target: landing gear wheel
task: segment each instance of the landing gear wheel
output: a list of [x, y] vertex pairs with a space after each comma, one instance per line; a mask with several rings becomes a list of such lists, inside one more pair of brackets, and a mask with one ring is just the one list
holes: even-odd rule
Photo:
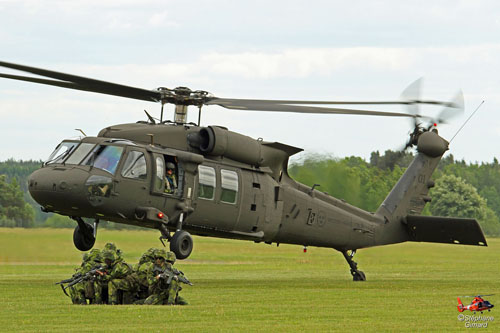
[[87, 230], [82, 230], [79, 225], [77, 226], [76, 227], [73, 234], [73, 238], [74, 244], [77, 249], [81, 251], [87, 251], [91, 249], [94, 245], [95, 243], [95, 238], [93, 234], [93, 227], [87, 224], [88, 228], [84, 228]]
[[350, 273], [353, 275], [353, 281], [366, 281], [366, 279], [365, 275], [363, 271], [355, 271]]
[[357, 268], [357, 264], [358, 263], [354, 262], [353, 258], [356, 252], [356, 250], [351, 250], [350, 254], [346, 250], [342, 251], [342, 252], [344, 256], [350, 267], [350, 272], [353, 277], [353, 281], [366, 281], [366, 277], [363, 271], [358, 270]]
[[175, 232], [170, 242], [170, 250], [175, 253], [177, 259], [183, 259], [187, 258], [191, 254], [193, 247], [193, 240], [190, 234], [183, 230]]

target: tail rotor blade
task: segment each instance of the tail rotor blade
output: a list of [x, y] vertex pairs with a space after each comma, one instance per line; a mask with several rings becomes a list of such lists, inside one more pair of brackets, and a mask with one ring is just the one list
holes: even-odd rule
[[436, 120], [437, 123], [440, 123], [445, 124], [451, 119], [463, 113], [464, 109], [464, 97], [462, 91], [460, 90], [455, 96], [452, 101], [451, 104], [453, 105], [444, 107], [442, 111], [439, 114]]

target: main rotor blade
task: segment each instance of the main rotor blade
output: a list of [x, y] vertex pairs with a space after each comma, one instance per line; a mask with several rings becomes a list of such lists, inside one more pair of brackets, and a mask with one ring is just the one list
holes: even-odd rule
[[448, 102], [414, 99], [408, 99], [397, 101], [331, 101], [285, 100], [271, 100], [249, 99], [216, 98], [215, 98], [204, 104], [208, 105], [213, 104], [223, 106], [222, 104], [246, 106], [246, 107], [250, 108], [254, 105], [273, 104], [284, 104], [293, 105], [297, 104], [324, 105], [402, 105], [423, 104], [442, 105], [450, 107], [455, 107], [452, 103]]
[[56, 86], [67, 88], [94, 92], [111, 95], [156, 102], [161, 101], [161, 94], [156, 91], [133, 87], [74, 75], [58, 72], [27, 66], [0, 61], [0, 66], [26, 72], [59, 80], [62, 81], [40, 79], [14, 75], [2, 74], [0, 76], [6, 78]]
[[141, 95], [134, 95], [132, 91], [115, 90], [105, 89], [102, 87], [98, 89], [93, 88], [79, 85], [71, 82], [52, 80], [37, 78], [22, 76], [0, 73], [0, 77], [17, 80], [48, 85], [56, 86], [71, 89], [99, 93], [129, 98], [141, 100], [150, 101], [156, 102], [158, 100], [152, 100], [150, 97]]
[[381, 116], [404, 117], [414, 117], [416, 116], [404, 113], [396, 113], [380, 111], [358, 110], [353, 109], [333, 108], [319, 107], [273, 104], [263, 104], [253, 103], [245, 105], [238, 104], [234, 105], [228, 103], [226, 99], [221, 103], [218, 103], [219, 98], [215, 98], [204, 104], [211, 105], [218, 105], [228, 109], [251, 111], [263, 111], [286, 112], [317, 114], [343, 114], [364, 115]]

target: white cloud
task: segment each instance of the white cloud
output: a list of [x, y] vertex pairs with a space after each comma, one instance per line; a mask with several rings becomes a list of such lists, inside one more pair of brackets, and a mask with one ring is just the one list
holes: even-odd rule
[[341, 48], [308, 48], [288, 49], [278, 52], [247, 52], [235, 53], [211, 52], [201, 55], [193, 61], [178, 61], [169, 63], [113, 65], [100, 66], [90, 65], [66, 65], [71, 68], [87, 75], [105, 76], [116, 77], [130, 81], [160, 80], [165, 78], [172, 82], [172, 78], [185, 77], [191, 80], [204, 76], [228, 77], [246, 79], [263, 79], [328, 77], [335, 73], [344, 73], [352, 71], [370, 73], [384, 73], [410, 71], [454, 72], [459, 73], [470, 71], [484, 70], [491, 71], [495, 69], [500, 70], [497, 58], [500, 51], [500, 44], [481, 45], [458, 47], [426, 48], [389, 48], [367, 47]]
[[[415, 3], [388, 1], [365, 2], [325, 1], [250, 2], [210, 1], [189, 2], [149, 0], [139, 2], [134, 0], [44, 1], [0, 0], [0, 39], [5, 60], [145, 88], [186, 86], [210, 91], [222, 97], [320, 99], [393, 99], [411, 81], [421, 76], [426, 78], [423, 96], [434, 99], [447, 99], [460, 87], [465, 92], [467, 112], [485, 98], [486, 103], [454, 143], [453, 153], [468, 159], [489, 160], [491, 155], [499, 153], [489, 148], [498, 138], [500, 99], [500, 80], [498, 4], [493, 1], [446, 1]], [[106, 125], [143, 119], [143, 109], [158, 111], [155, 104], [11, 81], [0, 79], [0, 158], [17, 157], [46, 157], [32, 154], [53, 147], [62, 137], [74, 135], [74, 128], [83, 128], [93, 134]], [[281, 141], [314, 150], [319, 145], [338, 156], [355, 155], [367, 156], [372, 149], [393, 149], [399, 141], [403, 142], [409, 127], [405, 121], [356, 117], [334, 117], [234, 112], [211, 107], [204, 114], [204, 123], [220, 124], [255, 137]], [[10, 138], [17, 133], [31, 146], [39, 148], [30, 150], [12, 146]], [[465, 118], [460, 120], [442, 131], [450, 137]]]

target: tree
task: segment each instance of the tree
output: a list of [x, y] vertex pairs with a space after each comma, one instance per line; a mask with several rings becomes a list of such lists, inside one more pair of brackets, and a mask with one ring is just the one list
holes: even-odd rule
[[479, 195], [475, 187], [465, 182], [461, 177], [457, 177], [453, 175], [444, 175], [436, 181], [436, 186], [431, 195], [433, 199], [430, 206], [430, 210], [433, 215], [466, 218], [473, 218], [477, 219], [482, 227], [484, 232], [490, 235], [496, 235], [500, 233], [500, 224], [495, 214], [487, 205], [486, 200]]
[[52, 216], [48, 218], [42, 226], [44, 227], [53, 228], [74, 228], [76, 227], [77, 223], [69, 218], [69, 217], [57, 214], [53, 214]]
[[15, 177], [12, 179], [11, 183], [8, 183], [5, 175], [0, 175], [0, 226], [9, 227], [32, 227], [34, 223], [34, 209], [27, 203], [26, 203], [23, 197], [23, 193]]

